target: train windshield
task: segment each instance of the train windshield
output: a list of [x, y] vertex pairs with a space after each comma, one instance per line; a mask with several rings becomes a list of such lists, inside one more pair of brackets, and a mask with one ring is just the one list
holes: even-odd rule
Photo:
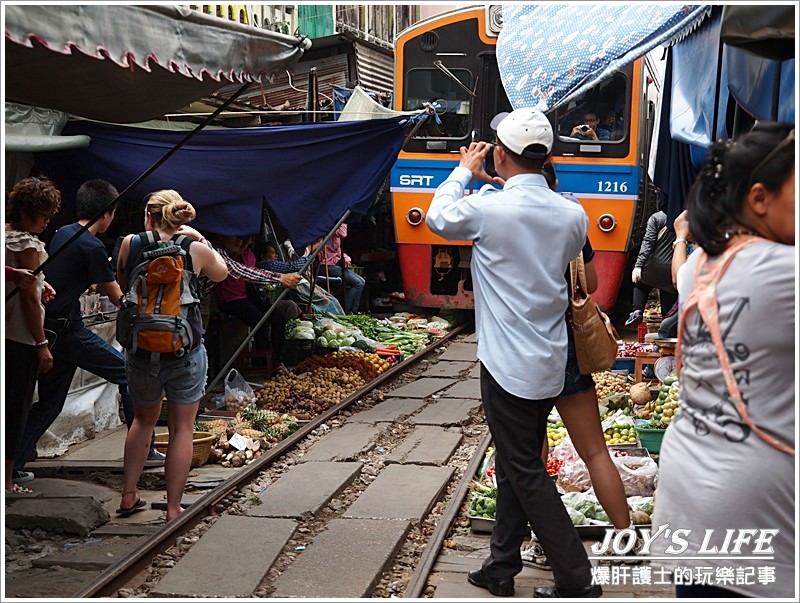
[[424, 103], [432, 103], [441, 124], [432, 119], [417, 133], [417, 137], [456, 138], [464, 138], [471, 131], [472, 89], [472, 74], [467, 69], [411, 69], [406, 74], [406, 88], [404, 110], [414, 110], [423, 108]]
[[585, 93], [575, 98], [555, 111], [554, 121], [557, 125], [558, 142], [577, 144], [587, 141], [619, 144], [627, 139], [630, 121], [629, 91], [628, 79], [623, 73], [617, 73]]

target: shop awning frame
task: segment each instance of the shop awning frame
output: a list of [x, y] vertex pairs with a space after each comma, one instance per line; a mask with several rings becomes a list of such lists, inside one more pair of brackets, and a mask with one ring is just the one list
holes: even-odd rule
[[210, 94], [225, 84], [269, 81], [274, 73], [297, 61], [311, 45], [310, 40], [268, 31], [219, 18], [180, 6], [146, 5], [104, 5], [92, 3], [83, 5], [4, 5], [5, 29], [4, 75], [6, 99], [28, 105], [45, 107], [100, 121], [131, 123], [157, 118]]

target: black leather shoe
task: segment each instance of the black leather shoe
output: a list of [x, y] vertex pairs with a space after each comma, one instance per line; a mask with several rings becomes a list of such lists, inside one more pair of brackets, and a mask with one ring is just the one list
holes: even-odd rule
[[514, 582], [513, 578], [501, 579], [495, 579], [491, 578], [484, 573], [482, 569], [470, 571], [468, 574], [468, 582], [473, 585], [482, 588], [487, 589], [492, 595], [502, 597], [512, 597], [514, 594]]
[[538, 587], [534, 589], [534, 597], [559, 598], [594, 598], [601, 597], [603, 593], [601, 586], [593, 584], [582, 588], [562, 588], [554, 586], [542, 587]]
[[625, 322], [625, 326], [629, 326], [637, 324], [642, 321], [643, 316], [643, 312], [637, 309], [631, 312], [629, 316]]

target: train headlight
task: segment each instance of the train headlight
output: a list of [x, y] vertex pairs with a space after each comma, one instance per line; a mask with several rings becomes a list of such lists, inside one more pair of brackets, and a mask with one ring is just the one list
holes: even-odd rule
[[497, 37], [503, 27], [502, 10], [502, 5], [491, 5], [487, 7], [486, 32], [488, 36]]
[[418, 226], [423, 222], [424, 218], [424, 213], [422, 209], [415, 207], [410, 209], [409, 209], [406, 215], [406, 219], [409, 224], [413, 226]]
[[613, 230], [616, 226], [616, 220], [613, 215], [607, 213], [602, 215], [598, 218], [597, 223], [599, 229], [604, 232], [609, 232]]

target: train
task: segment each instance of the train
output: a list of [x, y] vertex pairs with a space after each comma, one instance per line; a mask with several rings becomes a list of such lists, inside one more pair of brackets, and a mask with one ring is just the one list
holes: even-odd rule
[[[449, 309], [473, 309], [474, 297], [470, 276], [471, 242], [448, 241], [432, 233], [425, 225], [425, 215], [435, 190], [458, 163], [458, 149], [475, 140], [492, 141], [490, 122], [495, 115], [513, 110], [502, 84], [495, 50], [502, 23], [498, 5], [458, 9], [428, 18], [399, 33], [395, 43], [395, 110], [412, 111], [428, 107], [436, 113], [406, 141], [390, 174], [390, 188], [398, 259], [406, 305], [417, 307]], [[596, 252], [595, 261], [601, 284], [592, 297], [606, 311], [614, 307], [641, 242], [647, 217], [656, 210], [657, 194], [646, 173], [661, 81], [656, 63], [647, 54], [616, 71], [590, 89], [547, 113], [555, 134], [552, 159], [559, 181], [558, 192], [569, 192], [582, 204], [589, 218], [589, 239]], [[574, 129], [592, 116], [600, 124], [595, 128], [604, 134], [597, 140], [582, 140]], [[476, 190], [484, 183], [473, 183]]]

